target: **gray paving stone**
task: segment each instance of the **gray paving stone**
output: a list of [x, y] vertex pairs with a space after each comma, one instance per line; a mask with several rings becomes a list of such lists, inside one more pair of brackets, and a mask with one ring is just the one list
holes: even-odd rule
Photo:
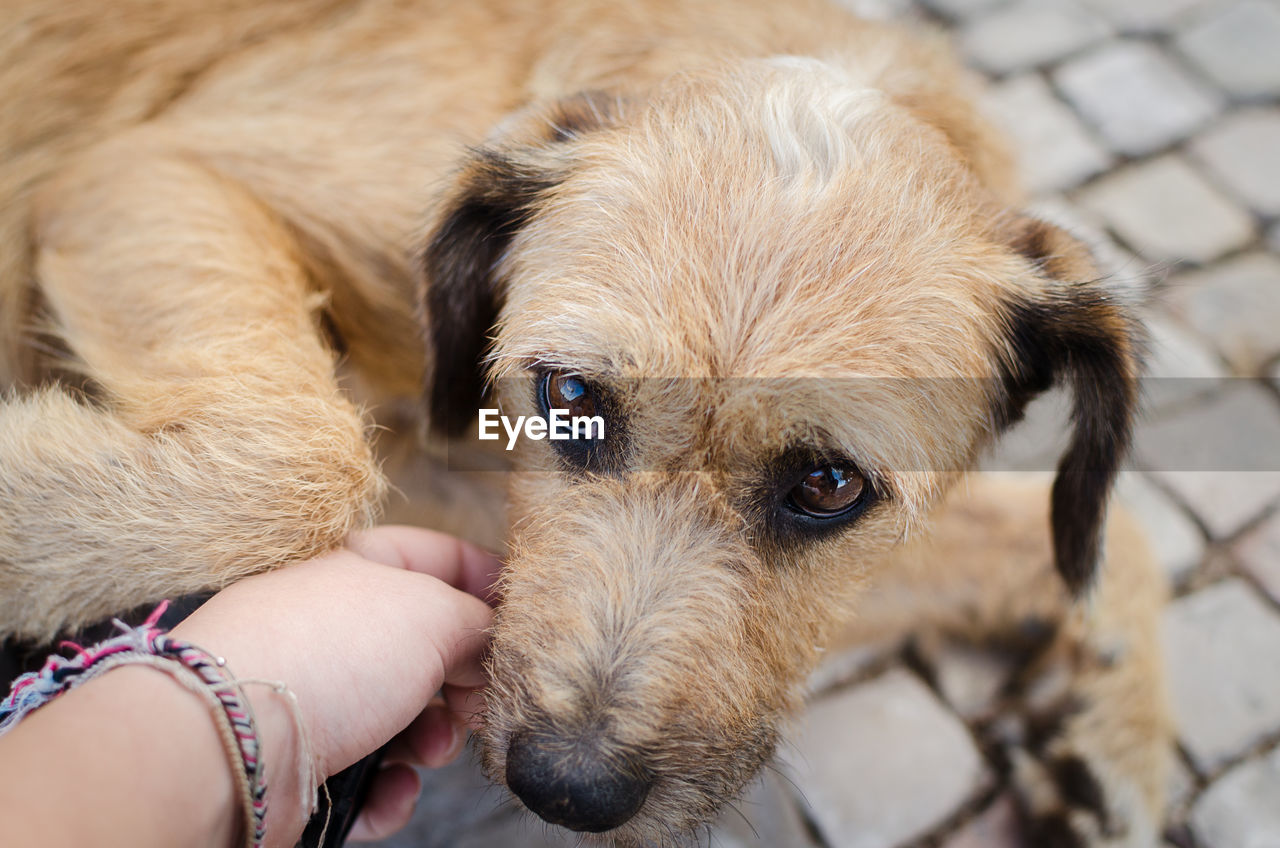
[[942, 842], [941, 848], [1020, 848], [1024, 845], [1019, 828], [1017, 809], [1012, 798], [1007, 795], [1002, 795], [980, 814]]
[[992, 715], [997, 707], [998, 696], [1015, 671], [1013, 663], [994, 652], [955, 642], [944, 642], [933, 658], [937, 687], [946, 702], [967, 722]]
[[1148, 334], [1143, 386], [1144, 406], [1149, 414], [1221, 390], [1228, 371], [1218, 357], [1204, 341], [1170, 318], [1161, 313], [1148, 312], [1141, 317]]
[[1280, 499], [1280, 473], [1273, 471], [1234, 471], [1171, 471], [1153, 472], [1154, 476], [1200, 519], [1212, 540], [1230, 539]]
[[1141, 303], [1149, 301], [1153, 291], [1162, 285], [1168, 274], [1168, 264], [1150, 261], [1121, 246], [1113, 239], [1108, 238], [1109, 250], [1102, 254], [1095, 250], [1094, 254], [1103, 273], [1108, 275], [1108, 284], [1114, 291], [1117, 286], [1127, 293], [1136, 293], [1137, 297], [1132, 297], [1132, 302]]
[[1211, 0], [1083, 0], [1087, 4], [1105, 16], [1116, 26], [1126, 32], [1144, 33], [1168, 30], [1197, 10], [1206, 6]]
[[893, 670], [866, 684], [818, 700], [809, 707], [798, 728], [794, 748], [787, 754], [797, 787], [809, 806], [810, 815], [827, 844], [844, 848], [894, 848], [931, 830], [989, 785], [991, 777], [964, 725], [939, 702], [926, 686], [907, 671]]
[[853, 645], [838, 648], [828, 651], [807, 681], [807, 692], [820, 695], [831, 689], [844, 685], [858, 678], [868, 675], [875, 666], [883, 664], [888, 656], [901, 651], [901, 643], [891, 641], [878, 643]]
[[1165, 645], [1174, 714], [1180, 738], [1198, 773], [1209, 775], [1280, 729], [1280, 614], [1269, 608], [1242, 580], [1230, 579], [1176, 601], [1165, 614]]
[[1019, 154], [1020, 169], [1026, 189], [1038, 193], [1069, 188], [1106, 169], [1112, 160], [1110, 154], [1090, 136], [1074, 113], [1054, 95], [1043, 78], [1035, 74], [1025, 74], [992, 87], [985, 96], [983, 105], [987, 112], [1012, 140]]
[[1120, 238], [1146, 258], [1154, 261], [1206, 263], [1251, 241], [1255, 234], [1254, 220], [1194, 170], [1181, 156], [1170, 154], [1108, 175], [1082, 191], [1079, 198], [1081, 204], [1104, 219]]
[[1062, 387], [1057, 387], [1036, 398], [1026, 407], [1023, 420], [1011, 428], [998, 442], [994, 451], [979, 464], [982, 470], [992, 472], [1034, 472], [1051, 473], [1069, 444], [1072, 403], [1069, 395]]
[[922, 5], [935, 13], [953, 21], [963, 20], [997, 7], [1009, 1], [1007, 0], [921, 0]]
[[1191, 822], [1199, 844], [1213, 848], [1273, 848], [1280, 845], [1280, 748], [1265, 756], [1239, 766], [1229, 772], [1208, 789], [1194, 807]]
[[[1280, 109], [1273, 108], [1253, 109], [1234, 113], [1193, 140], [1189, 147], [1190, 152], [1203, 167], [1236, 197], [1244, 201], [1257, 213], [1269, 216], [1280, 215]], [[1274, 45], [1276, 65], [1280, 66], [1280, 37]]]
[[913, 0], [835, 0], [837, 4], [845, 7], [860, 17], [873, 20], [891, 20], [917, 15], [918, 11]]
[[[478, 844], [467, 840], [475, 833], [486, 832], [493, 828], [512, 828], [522, 826], [532, 834], [542, 829], [531, 825], [531, 821], [540, 821], [530, 815], [514, 815], [510, 808], [504, 808], [511, 798], [506, 790], [494, 787], [483, 777], [470, 754], [465, 752], [456, 762], [442, 769], [418, 769], [423, 783], [423, 790], [410, 823], [399, 833], [388, 839], [374, 843], [381, 848], [453, 848], [457, 846]], [[526, 845], [525, 841], [490, 844]]]
[[1165, 299], [1171, 312], [1213, 343], [1238, 376], [1255, 376], [1270, 359], [1280, 353], [1280, 257], [1268, 252], [1254, 252], [1203, 270], [1181, 274], [1170, 279]]
[[1056, 85], [1088, 123], [1096, 129], [1112, 150], [1131, 156], [1150, 154], [1186, 138], [1216, 115], [1223, 106], [1222, 96], [1185, 72], [1153, 44], [1121, 39], [1063, 64], [1053, 75]]
[[1274, 97], [1280, 94], [1280, 58], [1276, 52], [1280, 43], [1280, 7], [1272, 0], [1240, 0], [1227, 6], [1181, 34], [1175, 41], [1176, 48], [1209, 77], [1234, 97], [1242, 99]]
[[1234, 549], [1242, 568], [1252, 576], [1275, 603], [1280, 604], [1280, 514], [1275, 514], [1236, 543]]
[[1084, 243], [1093, 255], [1101, 273], [1107, 276], [1107, 287], [1114, 294], [1136, 304], [1149, 302], [1154, 284], [1168, 271], [1164, 264], [1142, 259], [1120, 245], [1108, 234], [1104, 220], [1094, 212], [1057, 194], [1035, 197], [1027, 208], [1027, 212], [1059, 226]]
[[1280, 408], [1273, 394], [1252, 381], [1232, 380], [1221, 393], [1200, 403], [1140, 424], [1134, 448], [1138, 464], [1149, 472], [1201, 521], [1212, 539], [1229, 539], [1280, 498]]
[[743, 797], [732, 804], [735, 809], [726, 809], [719, 817], [708, 840], [710, 845], [720, 848], [811, 848], [816, 845], [808, 832], [807, 826], [790, 792], [791, 787], [772, 771], [765, 771], [763, 776], [750, 784]]
[[1132, 513], [1141, 525], [1155, 557], [1164, 572], [1175, 585], [1186, 582], [1204, 557], [1206, 542], [1199, 528], [1186, 511], [1142, 474], [1135, 471], [1122, 471], [1117, 482], [1116, 493], [1120, 503]]
[[1029, 213], [1062, 228], [1094, 249], [1104, 242], [1113, 244], [1106, 234], [1104, 221], [1090, 210], [1068, 200], [1061, 193], [1034, 198], [1028, 206]]
[[959, 43], [963, 53], [979, 67], [991, 73], [1002, 74], [1048, 64], [1078, 52], [1106, 37], [1110, 32], [1109, 26], [1097, 14], [1068, 0], [1017, 0], [1010, 5], [1002, 7], [988, 15], [971, 19], [959, 32]]
[[[582, 843], [582, 836], [562, 828], [551, 826], [529, 813], [509, 813], [502, 816], [480, 824], [458, 835], [453, 841], [442, 844], [452, 848], [547, 848], [578, 848]], [[406, 842], [403, 848], [422, 848], [422, 843]]]

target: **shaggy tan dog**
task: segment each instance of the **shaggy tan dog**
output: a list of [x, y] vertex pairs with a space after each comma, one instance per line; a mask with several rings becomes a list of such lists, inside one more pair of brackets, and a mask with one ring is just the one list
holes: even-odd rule
[[[487, 0], [462, 4], [433, 0], [120, 0], [9, 0], [0, 13], [0, 342], [0, 378], [13, 388], [0, 406], [0, 632], [31, 640], [157, 598], [209, 588], [332, 548], [376, 515], [386, 490], [363, 404], [399, 431], [425, 380], [436, 434], [469, 434], [480, 405], [529, 416], [557, 407], [603, 416], [607, 436], [595, 443], [522, 440], [510, 482], [512, 530], [483, 740], [486, 768], [546, 819], [630, 845], [668, 842], [711, 817], [768, 760], [817, 658], [865, 585], [880, 585], [859, 619], [862, 634], [939, 631], [995, 637], [1035, 618], [1056, 630], [1044, 668], [1058, 660], [1067, 681], [1046, 730], [1013, 756], [1033, 844], [1153, 845], [1167, 748], [1155, 626], [1161, 591], [1137, 540], [1116, 524], [1102, 578], [1096, 575], [1108, 489], [1129, 437], [1136, 392], [1135, 326], [1072, 237], [1018, 212], [1002, 147], [973, 113], [967, 79], [935, 40], [860, 21], [821, 0]], [[1044, 494], [958, 480], [1033, 395], [1060, 380], [1075, 394], [1075, 432], [1053, 491], [1050, 547]], [[400, 469], [414, 467], [392, 432], [377, 441]], [[433, 488], [454, 491], [443, 470]]]

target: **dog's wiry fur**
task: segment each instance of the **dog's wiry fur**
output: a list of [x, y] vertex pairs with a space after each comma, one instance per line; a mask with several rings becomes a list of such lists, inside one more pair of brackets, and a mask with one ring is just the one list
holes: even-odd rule
[[[770, 756], [820, 651], [853, 609], [864, 632], [934, 631], [985, 638], [1036, 617], [1059, 634], [1044, 662], [1068, 668], [1056, 731], [1015, 756], [1014, 772], [1036, 837], [1096, 845], [1152, 845], [1158, 821], [1166, 735], [1155, 628], [1162, 593], [1139, 540], [1117, 524], [1103, 544], [1107, 568], [1095, 579], [1106, 497], [1131, 427], [1137, 377], [1136, 328], [1073, 238], [1018, 212], [1006, 154], [972, 110], [970, 84], [936, 40], [856, 20], [826, 3], [531, 0], [515, 3], [129, 0], [101, 24], [96, 3], [18, 1], [0, 11], [0, 192], [0, 377], [15, 387], [0, 407], [0, 632], [33, 640], [157, 597], [201, 590], [330, 548], [375, 516], [386, 488], [362, 402], [385, 414], [429, 387], [430, 423], [437, 433], [462, 433], [490, 384], [507, 414], [533, 414], [532, 384], [539, 369], [568, 370], [609, 388], [619, 435], [599, 469], [572, 468], [545, 441], [521, 444], [510, 489], [512, 523], [483, 739], [487, 770], [501, 780], [512, 738], [592, 739], [596, 755], [652, 778], [643, 808], [608, 836], [624, 846], [662, 842], [707, 820]], [[1032, 396], [1057, 382], [1073, 390], [1076, 428], [1045, 517], [1025, 494], [958, 480]], [[768, 486], [795, 453], [855, 457], [879, 497], [855, 522], [808, 535], [775, 527]]]

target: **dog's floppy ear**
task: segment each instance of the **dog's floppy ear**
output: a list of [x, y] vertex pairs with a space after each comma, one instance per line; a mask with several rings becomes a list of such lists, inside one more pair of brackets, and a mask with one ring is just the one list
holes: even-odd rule
[[484, 395], [483, 358], [503, 299], [503, 282], [497, 278], [498, 267], [513, 237], [535, 213], [541, 201], [565, 177], [563, 148], [590, 130], [604, 125], [613, 116], [617, 100], [601, 93], [584, 93], [553, 104], [533, 106], [516, 113], [503, 123], [485, 147], [473, 151], [441, 208], [434, 230], [420, 256], [421, 304], [430, 364], [427, 392], [430, 427], [443, 435], [458, 436], [475, 417]]
[[483, 398], [482, 359], [501, 304], [501, 282], [495, 276], [497, 266], [516, 231], [529, 219], [541, 195], [554, 184], [554, 177], [523, 164], [509, 154], [487, 149], [475, 152], [420, 259], [426, 342], [430, 353], [429, 383], [426, 387], [430, 427], [444, 435], [458, 436], [476, 415]]
[[998, 415], [1005, 426], [1019, 419], [1028, 400], [1059, 381], [1068, 386], [1073, 396], [1073, 430], [1066, 453], [1061, 457], [1052, 493], [1051, 524], [1056, 568], [1076, 596], [1087, 590], [1096, 575], [1104, 517], [1111, 486], [1131, 440], [1138, 397], [1140, 330], [1126, 305], [1099, 282], [1094, 260], [1085, 246], [1061, 229], [1039, 220], [1021, 217], [1012, 227], [1010, 242], [1014, 249], [1033, 263], [1043, 282], [1006, 303], [1006, 371], [1003, 378], [1003, 403]]

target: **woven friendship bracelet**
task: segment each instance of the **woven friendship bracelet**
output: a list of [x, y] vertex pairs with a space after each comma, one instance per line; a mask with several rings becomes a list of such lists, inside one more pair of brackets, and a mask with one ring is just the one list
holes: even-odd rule
[[60, 695], [116, 667], [129, 664], [147, 664], [170, 675], [210, 704], [244, 804], [246, 844], [252, 848], [260, 848], [265, 837], [266, 795], [266, 774], [252, 710], [239, 685], [226, 674], [225, 661], [185, 642], [170, 637], [157, 623], [168, 605], [166, 600], [139, 627], [131, 628], [117, 620], [120, 635], [86, 648], [66, 641], [59, 646], [75, 652], [70, 658], [52, 654], [40, 671], [23, 674], [13, 684], [9, 694], [0, 704], [0, 736], [14, 726], [26, 715]]

